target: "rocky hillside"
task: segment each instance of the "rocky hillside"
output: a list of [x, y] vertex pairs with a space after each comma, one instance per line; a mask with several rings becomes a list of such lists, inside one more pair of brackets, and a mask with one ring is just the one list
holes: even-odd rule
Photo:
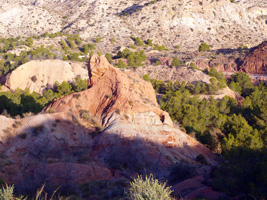
[[[0, 176], [9, 183], [15, 183], [18, 189], [25, 191], [31, 191], [45, 182], [47, 186], [60, 185], [66, 189], [70, 187], [74, 191], [80, 190], [79, 185], [93, 181], [127, 181], [130, 177], [142, 172], [151, 173], [166, 180], [170, 172], [171, 167], [182, 159], [196, 166], [196, 155], [203, 154], [211, 165], [216, 164], [215, 157], [208, 149], [180, 130], [174, 127], [172, 121], [167, 113], [161, 110], [156, 102], [155, 93], [150, 83], [129, 72], [122, 72], [110, 65], [104, 57], [93, 56], [90, 60], [89, 71], [89, 90], [73, 94], [55, 101], [44, 110], [45, 113], [21, 119], [9, 119], [2, 117], [0, 121], [0, 136], [1, 141], [0, 152], [2, 151]], [[196, 187], [193, 196], [207, 194], [199, 192]], [[201, 170], [199, 179], [202, 179], [205, 170]]]
[[88, 40], [92, 40], [98, 37], [102, 39], [99, 45], [103, 48], [108, 49], [118, 45], [121, 46], [129, 45], [132, 41], [128, 38], [132, 35], [145, 39], [151, 38], [155, 43], [167, 45], [170, 49], [179, 44], [181, 51], [192, 51], [197, 50], [200, 43], [207, 42], [211, 45], [213, 49], [237, 48], [244, 45], [251, 47], [259, 44], [267, 37], [267, 9], [266, 2], [262, 0], [251, 1], [247, 0], [237, 1], [233, 3], [228, 0], [212, 1], [214, 0], [190, 0], [186, 1], [178, 0], [156, 0], [158, 1], [146, 0], [139, 1], [133, 0], [126, 1], [118, 0], [81, 0], [77, 1], [67, 0], [60, 0], [56, 1], [48, 0], [4, 0], [0, 2], [0, 18], [1, 36], [9, 37], [11, 36], [32, 35], [41, 34], [48, 31], [53, 32], [61, 31], [69, 33], [78, 33]]
[[191, 68], [184, 66], [178, 67], [174, 67], [172, 68], [168, 66], [163, 66], [161, 65], [157, 66], [149, 65], [151, 66], [146, 66], [137, 68], [135, 71], [138, 75], [142, 77], [142, 76], [146, 74], [152, 79], [162, 80], [162, 81], [166, 82], [170, 80], [174, 81], [173, 82], [177, 81], [181, 84], [183, 81], [189, 84], [196, 84], [197, 82], [201, 82], [209, 84], [209, 80], [211, 77], [199, 70], [195, 70]]

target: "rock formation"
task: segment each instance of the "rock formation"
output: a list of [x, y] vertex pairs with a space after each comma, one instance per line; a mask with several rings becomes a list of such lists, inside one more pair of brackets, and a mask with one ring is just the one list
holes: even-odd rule
[[45, 113], [21, 119], [9, 119], [2, 117], [0, 122], [4, 121], [5, 126], [0, 126], [0, 138], [1, 142], [0, 151], [3, 155], [0, 176], [9, 183], [14, 183], [21, 189], [31, 189], [35, 186], [39, 187], [44, 181], [48, 185], [60, 185], [64, 188], [67, 184], [76, 185], [92, 181], [109, 180], [129, 180], [130, 177], [146, 171], [164, 179], [168, 176], [171, 166], [182, 159], [194, 164], [197, 155], [203, 154], [211, 165], [216, 164], [216, 157], [204, 146], [174, 126], [168, 114], [160, 109], [155, 98], [155, 93], [150, 83], [143, 80], [130, 72], [123, 72], [109, 64], [104, 56], [99, 57], [95, 55], [90, 58], [89, 69], [90, 85], [88, 90], [73, 94], [57, 100], [44, 109]]
[[75, 81], [76, 77], [80, 77], [83, 79], [88, 79], [88, 72], [84, 63], [73, 62], [57, 60], [34, 60], [20, 66], [7, 75], [5, 83], [5, 86], [12, 90], [14, 90], [18, 88], [22, 89], [29, 88], [31, 92], [35, 91], [41, 95], [46, 89], [53, 88], [55, 82], [57, 81], [60, 83], [64, 81], [70, 82]]
[[259, 45], [260, 46], [255, 47], [255, 49], [245, 57], [244, 61], [240, 68], [240, 71], [253, 74], [267, 74], [267, 42], [264, 42]]

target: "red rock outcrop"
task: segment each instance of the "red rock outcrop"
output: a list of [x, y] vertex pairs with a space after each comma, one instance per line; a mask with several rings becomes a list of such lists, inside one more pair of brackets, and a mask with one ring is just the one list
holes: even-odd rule
[[208, 71], [210, 67], [209, 64], [209, 60], [208, 59], [200, 58], [202, 59], [198, 59], [196, 62], [196, 65], [199, 69], [204, 70], [208, 69]]
[[2, 145], [0, 147], [0, 152], [3, 152], [4, 164], [0, 171], [0, 175], [5, 181], [19, 185], [23, 185], [27, 182], [36, 185], [46, 182], [53, 185], [78, 184], [100, 180], [109, 180], [128, 179], [144, 170], [148, 173], [152, 173], [159, 177], [166, 178], [171, 167], [182, 159], [194, 164], [197, 155], [203, 154], [210, 164], [216, 164], [216, 157], [211, 151], [185, 133], [174, 127], [168, 113], [161, 110], [157, 103], [154, 89], [150, 83], [143, 80], [131, 72], [123, 72], [109, 64], [104, 56], [99, 57], [95, 55], [90, 58], [89, 69], [89, 88], [85, 91], [79, 92], [54, 101], [44, 110], [45, 114], [14, 120], [8, 120], [4, 128], [7, 133], [0, 127]]
[[167, 66], [171, 66], [171, 65], [173, 58], [167, 57], [160, 57], [158, 60], [160, 61], [161, 65]]
[[235, 59], [231, 58], [224, 56], [226, 57], [220, 57], [213, 60], [209, 62], [209, 66], [212, 67], [214, 67], [218, 70], [216, 71], [231, 72], [235, 72], [237, 68], [237, 64], [235, 63]]
[[267, 41], [265, 41], [258, 46], [250, 53], [246, 56], [243, 63], [240, 68], [240, 71], [253, 74], [267, 74]]

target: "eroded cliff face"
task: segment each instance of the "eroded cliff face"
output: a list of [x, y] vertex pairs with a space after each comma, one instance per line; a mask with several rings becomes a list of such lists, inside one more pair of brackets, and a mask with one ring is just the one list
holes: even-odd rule
[[143, 80], [130, 72], [122, 72], [108, 63], [104, 56], [99, 57], [95, 55], [90, 58], [89, 71], [89, 90], [73, 94], [57, 100], [47, 107], [42, 114], [21, 119], [8, 119], [3, 117], [4, 126], [0, 126], [0, 139], [2, 143], [0, 150], [2, 154], [3, 163], [0, 174], [8, 183], [14, 183], [22, 189], [31, 189], [45, 182], [49, 185], [64, 185], [69, 184], [76, 185], [97, 180], [105, 180], [109, 181], [120, 180], [129, 180], [130, 177], [146, 171], [164, 179], [168, 176], [171, 166], [182, 159], [194, 164], [197, 155], [203, 154], [211, 165], [216, 164], [216, 157], [211, 151], [179, 129], [174, 127], [172, 121], [167, 113], [161, 110], [156, 102], [155, 93], [150, 83]]
[[244, 61], [240, 68], [240, 71], [253, 74], [267, 74], [267, 43], [266, 41], [262, 43], [259, 46], [255, 47], [255, 49], [245, 57]]

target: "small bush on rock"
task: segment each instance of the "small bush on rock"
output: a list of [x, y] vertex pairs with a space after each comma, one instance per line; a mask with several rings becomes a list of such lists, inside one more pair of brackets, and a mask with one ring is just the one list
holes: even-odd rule
[[171, 65], [171, 67], [175, 67], [180, 66], [181, 63], [179, 59], [175, 57], [176, 58], [173, 58]]
[[141, 176], [139, 176], [130, 183], [130, 187], [129, 188], [126, 192], [126, 196], [128, 199], [135, 200], [171, 200], [171, 196], [172, 191], [170, 187], [166, 187], [166, 182], [162, 184], [156, 179], [154, 179], [153, 175], [149, 175], [151, 176], [145, 176], [145, 179]]
[[208, 44], [204, 43], [202, 43], [199, 47], [199, 52], [203, 52], [208, 51], [210, 50], [210, 46]]

